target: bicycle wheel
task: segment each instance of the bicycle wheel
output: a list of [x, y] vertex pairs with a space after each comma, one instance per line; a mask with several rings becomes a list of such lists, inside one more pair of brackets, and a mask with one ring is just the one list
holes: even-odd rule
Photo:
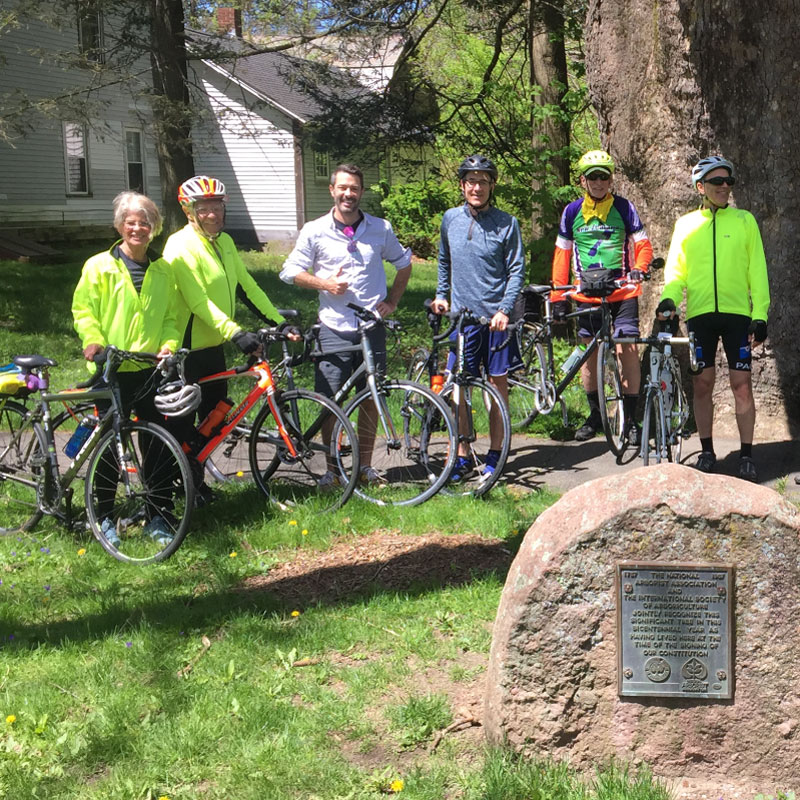
[[124, 421], [121, 426], [119, 441], [113, 430], [104, 434], [89, 459], [85, 483], [85, 494], [88, 522], [95, 536], [106, 551], [120, 561], [143, 564], [165, 560], [179, 548], [187, 532], [194, 503], [194, 484], [188, 460], [173, 436], [158, 425], [143, 421]]
[[[466, 447], [468, 462], [463, 470], [454, 470], [458, 480], [450, 480], [443, 490], [444, 493], [479, 496], [485, 494], [498, 480], [505, 466], [510, 448], [511, 436], [511, 425], [506, 405], [496, 387], [489, 382], [475, 377], [469, 377], [466, 384], [458, 387], [452, 383], [445, 386], [442, 393], [457, 420], [458, 441], [462, 448]], [[502, 428], [502, 442], [494, 468], [487, 468], [490, 446], [489, 435], [490, 413], [496, 408]], [[455, 401], [456, 389], [459, 390], [463, 406], [460, 415]]]
[[669, 438], [672, 449], [672, 458], [677, 463], [681, 463], [682, 445], [684, 438], [684, 428], [688, 420], [689, 414], [688, 402], [682, 384], [679, 363], [672, 357], [670, 364], [670, 368], [672, 379], [672, 391], [671, 404], [668, 413], [668, 424]]
[[623, 452], [627, 443], [625, 436], [625, 419], [622, 384], [615, 347], [603, 340], [599, 345], [597, 357], [597, 376], [600, 410], [604, 433], [612, 453], [617, 456]]
[[363, 463], [373, 468], [361, 476], [355, 493], [367, 501], [381, 505], [411, 506], [424, 502], [440, 490], [449, 476], [455, 461], [456, 428], [447, 403], [425, 386], [402, 380], [385, 382], [379, 389], [383, 414], [376, 414], [371, 393], [366, 389], [357, 394], [344, 410], [347, 417], [358, 430]]
[[45, 472], [45, 460], [43, 455], [47, 450], [43, 431], [38, 424], [24, 425], [27, 409], [18, 403], [6, 400], [0, 407], [0, 525], [0, 535], [31, 530], [41, 518], [43, 513], [39, 508], [38, 499], [41, 494]]
[[410, 361], [406, 376], [408, 380], [427, 386], [429, 382], [427, 372], [429, 359], [431, 354], [429, 350], [425, 348], [420, 348], [415, 350]]
[[523, 366], [508, 375], [509, 397], [509, 417], [513, 429], [520, 429], [527, 427], [539, 413], [549, 413], [556, 404], [555, 385], [548, 386], [545, 350], [538, 338], [541, 327], [535, 328], [524, 327], [519, 336], [519, 343]]
[[642, 432], [641, 455], [644, 467], [652, 463], [660, 463], [665, 459], [672, 462], [671, 446], [666, 436], [663, 402], [663, 396], [660, 390], [651, 386], [648, 390], [646, 396]]
[[295, 452], [291, 452], [288, 444], [279, 431], [269, 405], [263, 404], [251, 431], [249, 450], [250, 467], [256, 483], [265, 496], [283, 508], [290, 508], [302, 503], [318, 513], [337, 509], [348, 500], [354, 491], [358, 475], [359, 453], [356, 435], [343, 411], [328, 397], [302, 389], [277, 393], [275, 397], [286, 434]]
[[227, 436], [205, 463], [205, 470], [215, 481], [222, 482], [238, 480], [248, 480], [250, 476], [249, 445], [252, 428], [251, 419], [249, 415], [242, 419]]

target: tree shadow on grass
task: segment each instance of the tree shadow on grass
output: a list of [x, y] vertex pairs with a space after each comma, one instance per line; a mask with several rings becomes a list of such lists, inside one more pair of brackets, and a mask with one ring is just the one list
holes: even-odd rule
[[[494, 576], [504, 581], [516, 547], [505, 540], [486, 540], [477, 536], [445, 535], [408, 536], [377, 534], [338, 544], [323, 552], [301, 550], [292, 561], [280, 564], [264, 576], [255, 576], [232, 588], [218, 591], [204, 591], [202, 586], [179, 597], [159, 600], [159, 587], [149, 592], [150, 600], [140, 602], [124, 595], [109, 597], [107, 606], [102, 611], [72, 619], [54, 620], [40, 624], [19, 624], [4, 613], [0, 613], [0, 630], [12, 632], [15, 649], [95, 640], [145, 622], [157, 625], [160, 631], [174, 629], [175, 633], [194, 628], [209, 630], [224, 626], [228, 620], [243, 611], [259, 614], [286, 613], [298, 608], [356, 604], [382, 594], [416, 596]], [[277, 631], [275, 639], [291, 634]], [[165, 574], [165, 593], [171, 578]]]

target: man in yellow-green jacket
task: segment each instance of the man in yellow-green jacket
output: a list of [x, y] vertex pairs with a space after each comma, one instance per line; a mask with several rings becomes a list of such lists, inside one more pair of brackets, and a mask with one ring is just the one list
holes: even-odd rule
[[679, 218], [675, 225], [665, 269], [665, 286], [656, 312], [675, 312], [685, 293], [687, 329], [694, 333], [698, 365], [693, 379], [694, 413], [702, 450], [695, 466], [703, 472], [713, 472], [716, 461], [713, 445], [713, 391], [715, 380], [715, 360], [718, 343], [721, 337], [729, 368], [729, 380], [734, 398], [736, 419], [741, 441], [739, 477], [756, 482], [757, 473], [752, 457], [755, 411], [751, 375], [751, 348], [762, 344], [767, 337], [767, 316], [770, 300], [766, 261], [758, 224], [751, 212], [728, 205], [731, 188], [736, 181], [733, 163], [723, 158], [713, 156], [701, 160], [692, 170], [692, 182], [702, 198], [702, 208]]
[[[185, 367], [187, 380], [192, 381], [226, 369], [222, 344], [230, 339], [245, 353], [254, 352], [258, 346], [257, 334], [243, 330], [234, 318], [237, 297], [263, 318], [274, 323], [284, 322], [283, 318], [246, 269], [231, 237], [223, 231], [225, 219], [225, 186], [220, 180], [197, 175], [183, 183], [179, 189], [178, 198], [189, 223], [168, 238], [164, 248], [164, 258], [171, 264], [178, 292], [177, 321], [181, 336], [181, 345], [193, 351], [187, 359]], [[226, 381], [216, 381], [203, 387], [203, 399], [197, 414], [201, 420], [227, 395]]]

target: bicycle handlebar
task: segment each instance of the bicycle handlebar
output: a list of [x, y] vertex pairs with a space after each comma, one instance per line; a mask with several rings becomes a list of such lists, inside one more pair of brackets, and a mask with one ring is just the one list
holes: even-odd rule
[[377, 311], [371, 310], [352, 302], [347, 302], [347, 307], [354, 311], [357, 317], [363, 322], [370, 326], [379, 325], [383, 325], [393, 331], [398, 331], [402, 329], [402, 325], [396, 320], [388, 319], [381, 316]]
[[157, 363], [162, 360], [157, 354], [143, 351], [128, 351], [120, 349], [113, 345], [109, 345], [103, 350], [92, 358], [96, 368], [95, 373], [87, 380], [76, 384], [77, 389], [90, 389], [97, 385], [102, 379], [108, 382], [110, 377], [116, 373], [118, 367], [126, 360], [137, 361], [143, 363]]

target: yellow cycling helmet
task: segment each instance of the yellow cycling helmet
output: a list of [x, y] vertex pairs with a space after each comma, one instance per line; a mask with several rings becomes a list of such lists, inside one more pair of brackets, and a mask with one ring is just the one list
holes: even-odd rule
[[611, 156], [605, 150], [593, 150], [584, 154], [578, 161], [578, 172], [581, 177], [589, 172], [594, 171], [602, 172], [609, 176], [613, 174], [615, 170], [615, 165]]

